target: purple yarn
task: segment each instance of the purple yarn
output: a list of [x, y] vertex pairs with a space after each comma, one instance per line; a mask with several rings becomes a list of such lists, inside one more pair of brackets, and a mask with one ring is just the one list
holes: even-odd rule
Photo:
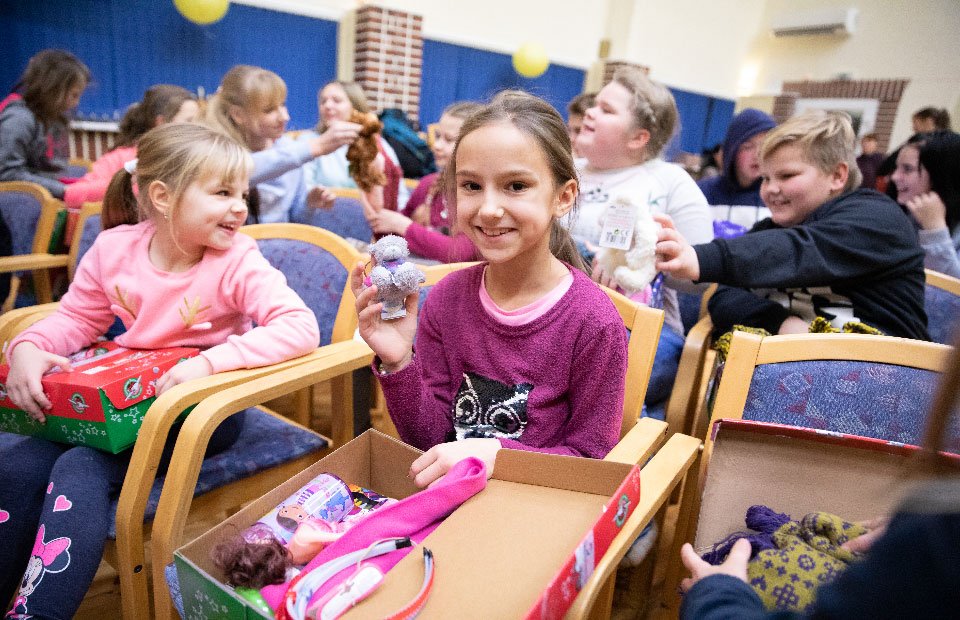
[[776, 512], [766, 506], [755, 505], [748, 508], [745, 520], [746, 526], [755, 531], [749, 532], [735, 532], [716, 544], [707, 552], [700, 557], [711, 565], [719, 565], [724, 561], [735, 543], [742, 538], [749, 540], [752, 548], [751, 559], [759, 552], [763, 550], [776, 548], [772, 538], [773, 533], [783, 525], [791, 520], [789, 515]]

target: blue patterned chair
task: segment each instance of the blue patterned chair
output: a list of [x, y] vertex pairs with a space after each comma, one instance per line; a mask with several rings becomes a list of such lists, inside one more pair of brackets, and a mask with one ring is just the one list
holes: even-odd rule
[[[914, 445], [921, 443], [927, 416], [937, 384], [945, 367], [950, 347], [934, 343], [899, 338], [853, 334], [812, 334], [765, 337], [738, 332], [734, 336], [716, 397], [711, 422], [724, 418], [739, 418], [855, 435]], [[960, 451], [960, 436], [953, 436], [952, 448]]]
[[930, 270], [926, 270], [925, 307], [928, 319], [928, 331], [932, 341], [944, 344], [953, 343], [952, 336], [956, 336], [956, 329], [960, 322], [960, 280], [944, 274]]
[[336, 196], [333, 206], [328, 209], [314, 209], [304, 205], [295, 208], [291, 213], [291, 221], [325, 229], [336, 234], [345, 239], [354, 239], [367, 243], [372, 239], [373, 233], [364, 215], [362, 205], [359, 198], [359, 190], [350, 188], [332, 188]]
[[31, 271], [37, 303], [48, 303], [52, 301], [52, 289], [49, 270], [68, 266], [68, 255], [50, 254], [50, 245], [58, 215], [64, 208], [63, 203], [52, 197], [46, 189], [34, 183], [14, 181], [0, 183], [0, 213], [10, 232], [12, 244], [12, 256], [0, 257], [0, 273], [15, 273], [11, 286], [11, 292], [4, 309], [11, 309], [19, 288], [19, 281], [25, 271]]

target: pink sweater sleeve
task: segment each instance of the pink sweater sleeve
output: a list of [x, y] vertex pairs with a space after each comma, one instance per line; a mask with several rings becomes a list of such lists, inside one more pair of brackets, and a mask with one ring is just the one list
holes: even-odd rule
[[210, 363], [215, 373], [240, 368], [253, 368], [281, 362], [304, 355], [316, 349], [319, 344], [319, 330], [316, 317], [297, 294], [288, 286], [282, 273], [271, 266], [257, 250], [248, 251], [236, 264], [235, 270], [224, 277], [223, 284], [225, 293], [237, 307], [256, 323], [256, 327], [244, 334], [228, 336], [227, 342], [207, 349], [202, 354]]
[[89, 345], [105, 333], [115, 319], [111, 307], [112, 303], [105, 292], [100, 266], [100, 246], [95, 242], [79, 265], [67, 292], [63, 297], [56, 312], [35, 324], [20, 334], [10, 344], [8, 355], [20, 342], [31, 342], [42, 350], [60, 355], [69, 355]]
[[135, 146], [117, 148], [101, 156], [93, 165], [89, 172], [76, 182], [66, 186], [64, 201], [67, 206], [73, 208], [80, 208], [84, 202], [92, 202], [101, 201], [112, 178], [127, 162], [137, 157], [137, 151]]
[[465, 234], [459, 233], [453, 236], [448, 236], [438, 231], [429, 229], [415, 222], [410, 224], [404, 236], [412, 253], [433, 260], [437, 260], [448, 263], [479, 260], [479, 255], [474, 245]]

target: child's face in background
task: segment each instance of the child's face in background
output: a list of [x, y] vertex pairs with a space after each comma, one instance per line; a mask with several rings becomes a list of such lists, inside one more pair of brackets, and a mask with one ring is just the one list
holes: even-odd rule
[[576, 143], [578, 137], [581, 132], [583, 124], [584, 115], [571, 113], [568, 116], [568, 120], [567, 125], [568, 133], [575, 156], [579, 156], [579, 151], [577, 150]]
[[896, 168], [891, 177], [897, 189], [897, 202], [904, 205], [917, 196], [930, 191], [930, 180], [928, 171], [920, 165], [919, 156], [919, 149], [911, 145], [907, 145], [900, 149], [897, 157]]
[[188, 99], [183, 102], [177, 112], [168, 122], [174, 123], [181, 122], [194, 122], [199, 112], [199, 106], [196, 101]]
[[82, 81], [71, 86], [63, 95], [61, 110], [64, 115], [68, 114], [77, 107], [81, 96], [87, 85], [85, 81]]
[[647, 140], [641, 137], [645, 134], [649, 139], [649, 133], [637, 127], [632, 106], [632, 94], [620, 83], [612, 82], [603, 87], [596, 96], [595, 105], [587, 110], [575, 144], [576, 152], [587, 159], [590, 167], [597, 169], [613, 169], [636, 164], [643, 161], [643, 149]]
[[742, 144], [737, 151], [735, 166], [735, 173], [740, 187], [745, 188], [751, 186], [761, 175], [759, 156], [759, 149], [768, 132], [763, 132], [753, 136]]
[[762, 200], [771, 211], [771, 219], [780, 226], [789, 227], [801, 224], [820, 206], [841, 192], [846, 182], [847, 177], [845, 167], [841, 164], [832, 172], [825, 172], [808, 160], [802, 148], [795, 144], [784, 144], [773, 151], [761, 162], [762, 178], [760, 193]]
[[240, 115], [241, 119], [240, 123], [246, 135], [250, 137], [253, 142], [273, 141], [278, 139], [283, 135], [290, 117], [284, 102], [273, 102], [245, 111]]
[[354, 108], [344, 88], [339, 84], [333, 83], [326, 86], [322, 89], [319, 98], [319, 106], [321, 118], [324, 124], [329, 126], [332, 121], [338, 120], [345, 121], [349, 120]]
[[445, 114], [441, 117], [435, 132], [434, 139], [431, 149], [435, 158], [435, 162], [439, 170], [443, 170], [448, 164], [461, 128], [464, 120]]
[[236, 232], [245, 223], [247, 216], [247, 208], [246, 197], [248, 189], [248, 179], [245, 175], [224, 183], [218, 175], [207, 175], [190, 184], [181, 197], [181, 205], [175, 216], [175, 227], [177, 242], [189, 255], [202, 255], [206, 248], [226, 250], [232, 246]]
[[562, 188], [557, 188], [546, 155], [534, 139], [506, 121], [484, 126], [461, 138], [456, 160], [456, 209], [458, 226], [474, 243], [484, 258], [492, 264], [512, 264], [522, 270], [549, 254], [550, 229], [554, 218], [562, 216], [572, 207], [576, 192], [576, 182], [570, 181]]

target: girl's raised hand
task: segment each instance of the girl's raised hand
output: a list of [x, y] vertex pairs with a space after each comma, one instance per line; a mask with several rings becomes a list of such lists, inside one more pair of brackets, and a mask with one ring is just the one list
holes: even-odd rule
[[381, 209], [377, 211], [367, 211], [365, 208], [365, 215], [373, 232], [379, 234], [393, 234], [404, 236], [412, 220], [401, 213], [387, 209]]
[[380, 359], [384, 371], [393, 372], [401, 370], [411, 362], [413, 353], [412, 348], [417, 326], [417, 309], [419, 297], [417, 293], [412, 293], [405, 299], [406, 316], [389, 320], [381, 319], [382, 303], [378, 302], [376, 296], [377, 290], [375, 286], [364, 287], [363, 283], [365, 276], [363, 263], [357, 263], [351, 274], [351, 287], [356, 298], [356, 307], [358, 314], [360, 335]]
[[50, 410], [52, 404], [44, 393], [41, 378], [50, 369], [58, 367], [65, 372], [70, 372], [72, 368], [68, 358], [43, 351], [31, 342], [22, 342], [14, 350], [10, 358], [11, 362], [7, 383], [7, 389], [10, 399], [19, 407], [28, 413], [30, 417], [41, 423], [45, 423], [44, 411]]
[[310, 208], [315, 209], [319, 208], [326, 209], [330, 209], [333, 205], [336, 197], [333, 191], [326, 187], [322, 186], [316, 186], [307, 192], [307, 204]]
[[484, 462], [488, 480], [492, 475], [497, 454], [502, 447], [498, 439], [490, 438], [473, 438], [439, 444], [430, 449], [412, 463], [408, 476], [413, 477], [415, 485], [421, 488], [430, 486], [440, 479], [457, 463], [469, 457], [475, 457]]
[[931, 191], [916, 196], [909, 201], [906, 205], [911, 214], [923, 230], [933, 230], [941, 228], [947, 228], [946, 217], [946, 208], [942, 200], [937, 193]]
[[656, 269], [680, 279], [698, 280], [700, 275], [699, 262], [695, 251], [676, 228], [672, 219], [668, 215], [655, 213], [652, 218], [661, 225], [658, 235], [658, 241], [656, 245]]
[[156, 387], [157, 397], [171, 388], [181, 383], [194, 379], [205, 377], [213, 374], [213, 369], [208, 360], [202, 356], [197, 356], [177, 364], [163, 375], [157, 382]]
[[316, 157], [328, 154], [334, 151], [344, 145], [353, 143], [359, 135], [361, 125], [345, 121], [337, 120], [332, 122], [321, 135], [311, 141], [311, 154]]

